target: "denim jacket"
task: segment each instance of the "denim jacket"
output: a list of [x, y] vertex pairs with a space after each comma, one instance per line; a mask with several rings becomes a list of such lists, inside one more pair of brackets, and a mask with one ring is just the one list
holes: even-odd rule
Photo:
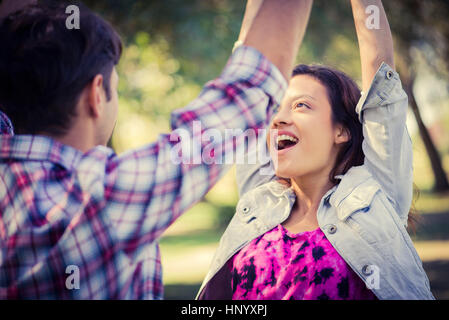
[[[367, 285], [379, 299], [434, 299], [430, 289], [429, 282], [421, 261], [406, 230], [408, 213], [412, 199], [412, 150], [411, 141], [405, 124], [408, 100], [398, 75], [391, 67], [383, 63], [377, 72], [368, 91], [362, 95], [356, 109], [363, 127], [365, 160], [363, 165], [351, 168], [345, 175], [335, 177], [341, 181], [322, 197], [317, 213], [319, 227], [336, 250], [346, 262]], [[285, 186], [274, 180], [274, 176], [263, 176], [259, 174], [260, 167], [272, 165], [268, 163], [237, 166], [237, 180], [241, 197], [237, 205], [236, 212], [221, 239], [208, 273], [199, 291], [197, 299], [232, 299], [230, 267], [226, 264], [235, 254], [252, 240], [270, 230], [287, 219], [295, 201], [295, 195], [292, 189]]]

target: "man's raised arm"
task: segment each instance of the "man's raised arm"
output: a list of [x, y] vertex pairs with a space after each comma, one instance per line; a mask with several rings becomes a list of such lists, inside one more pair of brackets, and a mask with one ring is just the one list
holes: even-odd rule
[[239, 37], [239, 41], [248, 46], [254, 47], [267, 57], [281, 72], [286, 79], [290, 79], [293, 63], [305, 33], [312, 5], [312, 0], [248, 0], [245, 15]]
[[[254, 7], [258, 3], [251, 1], [246, 8], [253, 12], [257, 12], [243, 42], [244, 46], [237, 48], [229, 60], [220, 77], [207, 83], [198, 97], [187, 106], [171, 113], [171, 128], [201, 142], [190, 150], [197, 155], [200, 161], [189, 162], [190, 149], [181, 147], [189, 145], [189, 140], [173, 141], [169, 135], [161, 135], [156, 143], [111, 159], [107, 168], [106, 196], [109, 216], [116, 225], [121, 242], [129, 250], [138, 247], [140, 243], [157, 239], [162, 233], [179, 215], [201, 199], [218, 180], [230, 167], [227, 163], [215, 160], [224, 159], [240, 147], [240, 143], [234, 144], [234, 139], [241, 142], [246, 130], [254, 132], [266, 127], [284, 95], [287, 85], [286, 80], [291, 71], [294, 57], [296, 53], [307, 23], [311, 0], [267, 0], [258, 8]], [[137, 220], [146, 220], [145, 224], [124, 223], [122, 217], [125, 199], [127, 215]], [[173, 159], [173, 150], [177, 150], [187, 157], [187, 163], [182, 156], [175, 163]], [[227, 136], [226, 131], [236, 132], [241, 130], [241, 134]], [[210, 134], [214, 136], [213, 143], [207, 139], [201, 139]], [[202, 124], [199, 130], [194, 129], [195, 125]], [[213, 148], [213, 159], [209, 159]], [[201, 160], [204, 155], [209, 161]]]

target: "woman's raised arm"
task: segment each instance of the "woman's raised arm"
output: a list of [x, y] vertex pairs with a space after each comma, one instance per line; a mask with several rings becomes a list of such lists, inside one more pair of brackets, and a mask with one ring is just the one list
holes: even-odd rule
[[407, 219], [413, 195], [413, 174], [412, 161], [413, 157], [411, 141], [406, 126], [406, 118], [408, 106], [407, 96], [402, 87], [399, 75], [394, 70], [393, 43], [390, 30], [384, 9], [380, 0], [351, 0], [361, 57], [362, 71], [362, 85], [364, 93], [355, 109], [363, 126], [363, 134], [364, 138], [362, 146], [365, 157], [364, 164], [378, 182], [395, 208], [397, 213], [404, 225], [407, 225]]
[[351, 3], [357, 35], [360, 51], [362, 70], [362, 85], [363, 91], [367, 91], [377, 71], [383, 62], [386, 63], [394, 69], [394, 56], [392, 36], [386, 15], [381, 0], [351, 0]]

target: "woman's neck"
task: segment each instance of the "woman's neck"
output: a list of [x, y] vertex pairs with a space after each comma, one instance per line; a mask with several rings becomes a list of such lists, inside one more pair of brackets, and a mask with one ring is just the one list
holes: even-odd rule
[[322, 174], [314, 177], [300, 177], [291, 179], [291, 184], [296, 196], [296, 202], [288, 219], [282, 224], [290, 231], [296, 233], [306, 231], [314, 230], [318, 227], [317, 212], [321, 199], [327, 191], [333, 187], [333, 185], [329, 180], [329, 174]]
[[329, 174], [322, 174], [320, 175], [316, 175], [312, 177], [300, 177], [291, 179], [292, 187], [295, 193], [297, 198], [297, 202], [298, 206], [304, 209], [315, 208], [317, 209], [322, 198], [326, 192], [332, 188], [334, 184], [329, 180]]

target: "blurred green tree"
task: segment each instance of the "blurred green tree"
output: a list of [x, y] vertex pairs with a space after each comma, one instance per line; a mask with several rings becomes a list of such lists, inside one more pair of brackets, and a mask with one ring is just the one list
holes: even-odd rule
[[416, 57], [413, 53], [420, 52], [426, 63], [432, 69], [434, 74], [445, 79], [449, 78], [449, 2], [445, 0], [432, 0], [428, 1], [412, 0], [403, 0], [399, 1], [384, 1], [386, 11], [390, 16], [390, 22], [395, 38], [397, 68], [401, 75], [403, 85], [409, 97], [409, 103], [418, 125], [419, 131], [429, 157], [435, 181], [434, 191], [444, 191], [449, 190], [449, 183], [442, 164], [441, 158], [422, 119], [419, 107], [413, 90], [417, 71]]

